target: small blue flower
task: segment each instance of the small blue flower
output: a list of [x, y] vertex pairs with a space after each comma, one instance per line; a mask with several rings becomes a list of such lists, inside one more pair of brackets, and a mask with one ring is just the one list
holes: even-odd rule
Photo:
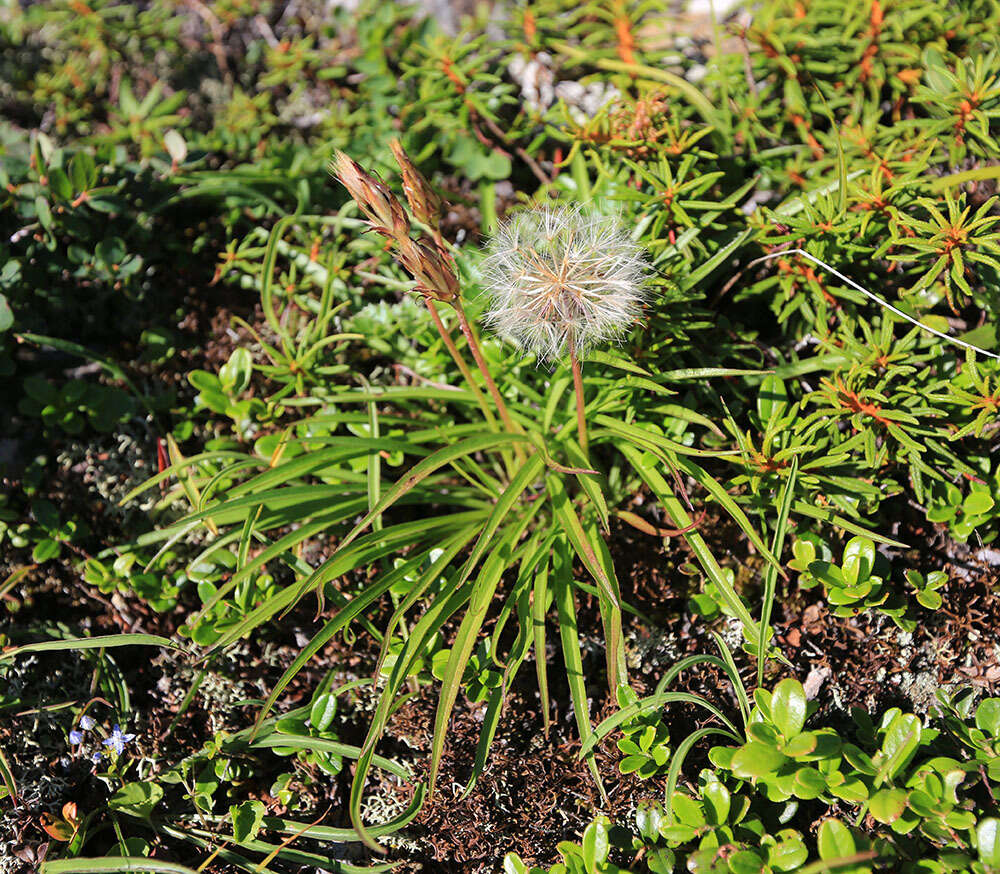
[[102, 741], [103, 746], [110, 748], [114, 752], [116, 756], [120, 756], [123, 752], [126, 744], [135, 738], [135, 734], [129, 733], [123, 733], [117, 723], [113, 728], [112, 734], [107, 738]]
[[94, 719], [88, 715], [85, 715], [80, 718], [79, 725], [82, 730], [86, 732], [91, 730], [95, 727], [96, 723]]
[[91, 757], [91, 761], [95, 763], [100, 763], [103, 758], [103, 753], [99, 751], [95, 751]]
[[69, 739], [71, 744], [76, 745], [80, 744], [84, 741], [83, 733], [77, 730], [71, 730], [69, 734]]

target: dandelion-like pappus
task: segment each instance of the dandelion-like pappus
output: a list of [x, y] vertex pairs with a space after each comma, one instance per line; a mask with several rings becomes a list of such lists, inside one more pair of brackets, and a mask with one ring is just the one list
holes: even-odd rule
[[500, 228], [492, 241], [482, 272], [491, 301], [483, 320], [491, 328], [541, 360], [556, 359], [569, 352], [571, 356], [603, 343], [621, 338], [641, 312], [648, 269], [642, 248], [632, 241], [619, 221], [615, 217], [588, 214], [576, 208], [547, 206], [541, 209], [521, 212]]

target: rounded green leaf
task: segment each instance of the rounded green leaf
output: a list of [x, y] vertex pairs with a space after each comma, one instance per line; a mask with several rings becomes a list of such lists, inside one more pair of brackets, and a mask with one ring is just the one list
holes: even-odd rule
[[991, 817], [981, 820], [976, 827], [976, 839], [980, 862], [991, 867], [1000, 867], [1000, 820]]
[[133, 782], [123, 785], [112, 797], [107, 804], [109, 808], [143, 819], [148, 819], [152, 810], [163, 796], [163, 790], [159, 784], [147, 782]]
[[798, 756], [806, 761], [819, 761], [832, 758], [839, 754], [842, 746], [841, 740], [833, 729], [824, 728], [813, 732], [806, 733], [815, 737], [815, 747], [809, 752]]
[[138, 837], [126, 837], [123, 843], [117, 843], [107, 850], [107, 856], [112, 857], [147, 857], [150, 853], [150, 846], [146, 841]]
[[317, 731], [322, 732], [326, 731], [332, 722], [336, 713], [337, 705], [337, 700], [336, 696], [330, 693], [324, 693], [316, 698], [312, 705], [309, 719], [310, 723]]
[[246, 348], [240, 347], [235, 349], [227, 363], [220, 368], [219, 375], [219, 380], [225, 390], [237, 394], [242, 393], [248, 385], [252, 376], [253, 365], [252, 356]]
[[757, 411], [762, 424], [766, 427], [771, 421], [779, 419], [787, 406], [787, 391], [783, 380], [774, 374], [770, 374], [762, 380], [757, 399]]
[[869, 797], [869, 792], [865, 783], [860, 779], [856, 777], [847, 777], [841, 782], [834, 785], [828, 777], [828, 788], [833, 795], [846, 801], [854, 803], [859, 803], [865, 800]]
[[55, 558], [60, 554], [61, 548], [59, 543], [51, 538], [45, 538], [37, 543], [32, 552], [32, 560], [36, 563], [40, 564]]
[[528, 870], [525, 864], [513, 853], [509, 853], [504, 857], [503, 864], [503, 870], [504, 874], [527, 874]]
[[758, 778], [772, 773], [788, 760], [786, 756], [773, 747], [758, 741], [750, 741], [733, 755], [731, 763], [733, 774], [741, 779]]
[[802, 767], [795, 774], [792, 790], [795, 797], [805, 800], [814, 799], [822, 795], [827, 788], [826, 780], [820, 772], [812, 767]]
[[807, 701], [802, 684], [797, 679], [787, 678], [778, 683], [773, 692], [771, 703], [771, 714], [773, 723], [788, 741], [800, 733], [805, 722], [807, 710]]
[[187, 378], [191, 385], [200, 392], [219, 392], [221, 385], [219, 378], [215, 375], [203, 370], [195, 370], [188, 373]]
[[703, 806], [698, 802], [682, 792], [675, 792], [672, 799], [671, 810], [673, 819], [683, 825], [698, 829], [704, 827], [706, 823]]
[[808, 857], [808, 849], [798, 834], [794, 834], [767, 848], [767, 861], [772, 869], [779, 872], [794, 871], [805, 863]]
[[596, 874], [599, 865], [606, 861], [610, 851], [610, 843], [606, 823], [599, 820], [592, 823], [585, 829], [582, 840], [582, 847], [584, 862], [588, 874]]
[[905, 790], [898, 789], [883, 789], [875, 793], [869, 801], [869, 811], [876, 820], [884, 824], [890, 824], [899, 818], [906, 806], [907, 796]]
[[855, 585], [865, 580], [870, 576], [875, 563], [876, 553], [873, 541], [865, 537], [855, 535], [845, 546], [842, 563], [842, 573], [848, 585]]
[[848, 586], [843, 589], [843, 595], [848, 598], [855, 600], [860, 600], [866, 598], [872, 591], [874, 587], [873, 580], [869, 579], [865, 579], [854, 585]]
[[51, 210], [47, 201], [39, 195], [35, 200], [35, 210], [38, 221], [44, 230], [49, 231], [53, 230], [53, 222]]
[[646, 803], [640, 805], [636, 813], [635, 822], [641, 836], [649, 842], [655, 842], [664, 819], [662, 808], [657, 804], [650, 804]]
[[751, 739], [768, 745], [777, 747], [780, 745], [779, 741], [778, 734], [774, 727], [764, 722], [756, 722], [749, 725], [748, 729], [748, 733]]
[[800, 538], [794, 542], [792, 548], [794, 559], [788, 565], [796, 570], [800, 570], [807, 569], [809, 564], [816, 559], [816, 548], [815, 544], [807, 540]]
[[844, 757], [852, 767], [864, 774], [870, 776], [875, 776], [877, 773], [877, 769], [871, 758], [859, 748], [852, 744], [843, 744], [842, 751]]
[[231, 806], [230, 811], [234, 840], [238, 843], [255, 840], [261, 827], [266, 810], [264, 804], [257, 800], [249, 800], [238, 805]]
[[786, 755], [792, 758], [797, 758], [813, 752], [817, 746], [817, 737], [815, 733], [811, 732], [802, 732], [790, 739], [782, 748], [782, 752]]
[[719, 780], [713, 780], [706, 784], [702, 791], [705, 811], [709, 816], [712, 825], [721, 825], [727, 822], [731, 805], [731, 797], [728, 789]]
[[710, 748], [708, 756], [710, 762], [717, 767], [727, 770], [732, 770], [732, 761], [738, 749], [734, 747], [717, 746]]
[[975, 722], [977, 727], [994, 737], [1000, 736], [1000, 698], [989, 698], [983, 700], [977, 707], [975, 715]]
[[971, 830], [976, 824], [976, 816], [972, 811], [962, 810], [951, 810], [944, 817], [944, 825], [948, 828], [957, 831], [964, 831]]
[[620, 773], [625, 774], [633, 773], [639, 770], [647, 762], [647, 758], [641, 754], [627, 756], [620, 761], [619, 766]]
[[884, 757], [880, 770], [887, 778], [891, 779], [901, 772], [920, 746], [921, 726], [919, 718], [913, 714], [899, 714], [892, 720], [887, 729], [883, 743], [882, 750]]
[[839, 588], [846, 585], [845, 577], [840, 568], [828, 561], [824, 561], [820, 560], [811, 562], [808, 567], [811, 574], [828, 588]]
[[943, 602], [942, 596], [937, 591], [931, 590], [926, 590], [917, 592], [916, 599], [920, 605], [929, 610], [936, 610], [940, 608]]
[[994, 499], [986, 492], [982, 491], [973, 491], [963, 500], [963, 513], [967, 516], [979, 516], [987, 513], [994, 507], [995, 503]]
[[728, 861], [729, 869], [733, 874], [760, 874], [764, 869], [764, 860], [757, 852], [746, 849], [739, 851], [731, 856]]
[[952, 506], [940, 506], [929, 508], [925, 516], [929, 522], [936, 523], [946, 522], [954, 518], [955, 510]]
[[6, 332], [12, 327], [14, 320], [13, 312], [5, 295], [0, 294], [0, 333]]
[[662, 847], [651, 850], [646, 859], [647, 865], [651, 874], [671, 874], [675, 870], [676, 860], [675, 854], [668, 848]]
[[953, 524], [951, 531], [955, 538], [964, 543], [975, 529], [978, 521], [974, 519], [965, 518]]
[[828, 819], [823, 822], [819, 829], [817, 842], [820, 858], [825, 861], [837, 860], [847, 858], [855, 854], [856, 846], [854, 839], [850, 831], [839, 819]]

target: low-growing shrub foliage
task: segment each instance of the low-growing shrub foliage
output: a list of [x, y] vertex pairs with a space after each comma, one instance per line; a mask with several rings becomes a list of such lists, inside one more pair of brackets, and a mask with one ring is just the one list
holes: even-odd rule
[[[381, 871], [428, 854], [413, 820], [478, 793], [505, 725], [532, 701], [531, 728], [543, 745], [572, 721], [572, 741], [605, 810], [574, 811], [591, 824], [557, 845], [486, 860], [509, 874], [627, 872], [1000, 872], [1000, 699], [933, 678], [933, 707], [881, 698], [874, 707], [817, 690], [787, 634], [807, 605], [831, 627], [908, 642], [925, 633], [950, 666], [981, 666], [951, 635], [995, 596], [973, 571], [997, 564], [1000, 251], [1000, 8], [994, 0], [768, 0], [699, 18], [665, 2], [539, 0], [433, 17], [408, 4], [208, 0], [197, 3], [55, 0], [0, 8], [0, 371], [11, 431], [0, 444], [0, 544], [6, 552], [0, 595], [16, 622], [0, 629], [0, 713], [41, 714], [53, 734], [37, 744], [83, 790], [33, 790], [23, 742], [0, 754], [0, 801], [15, 817], [33, 803], [31, 841], [0, 819], [0, 843], [44, 872], [154, 870]], [[184, 676], [171, 710], [145, 715], [129, 690], [136, 652], [155, 652], [165, 678]], [[114, 625], [33, 610], [44, 577], [112, 611]], [[636, 640], [664, 632], [683, 642], [652, 685]], [[399, 714], [426, 716], [426, 758], [405, 754]], [[228, 698], [218, 678], [248, 657], [255, 665]], [[25, 677], [48, 658], [64, 660], [44, 684]], [[191, 742], [179, 740], [199, 709], [205, 724]], [[472, 712], [478, 738], [455, 728]]]

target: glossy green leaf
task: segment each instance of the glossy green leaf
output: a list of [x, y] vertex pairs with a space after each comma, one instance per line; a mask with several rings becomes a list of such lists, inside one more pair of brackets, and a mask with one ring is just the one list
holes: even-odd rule
[[882, 745], [883, 760], [879, 767], [880, 774], [890, 780], [896, 777], [916, 753], [920, 746], [921, 726], [919, 718], [913, 714], [898, 714], [888, 726]]
[[249, 841], [255, 840], [261, 828], [266, 810], [262, 802], [255, 800], [250, 800], [237, 805], [230, 806], [230, 813], [234, 839], [239, 845]]
[[763, 777], [773, 773], [787, 761], [787, 757], [773, 747], [758, 741], [750, 741], [737, 751], [733, 756], [731, 765], [733, 773], [738, 777], [746, 779]]
[[141, 781], [127, 783], [119, 788], [108, 802], [109, 808], [142, 819], [148, 819], [152, 811], [163, 796], [163, 788], [157, 783]]
[[856, 854], [856, 846], [855, 841], [849, 829], [839, 819], [827, 819], [822, 822], [819, 828], [817, 843], [820, 858], [826, 861], [836, 861], [846, 859]]
[[794, 678], [786, 678], [778, 683], [772, 693], [770, 710], [773, 723], [786, 739], [791, 739], [801, 732], [805, 722], [808, 704], [802, 684]]
[[979, 821], [976, 827], [976, 844], [980, 861], [985, 865], [996, 868], [1000, 868], [1000, 819], [990, 817]]
[[869, 811], [876, 820], [884, 824], [890, 824], [896, 821], [905, 810], [907, 797], [905, 790], [901, 789], [882, 789], [872, 795], [869, 801]]

